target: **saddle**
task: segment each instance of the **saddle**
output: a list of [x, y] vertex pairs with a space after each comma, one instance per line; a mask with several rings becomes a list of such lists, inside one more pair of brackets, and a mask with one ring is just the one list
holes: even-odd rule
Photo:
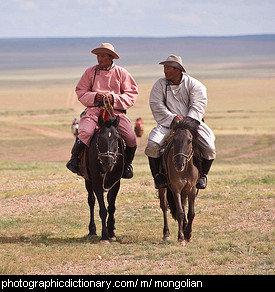
[[167, 179], [167, 157], [170, 150], [172, 146], [172, 143], [174, 134], [174, 130], [172, 129], [163, 146], [162, 146], [160, 151], [162, 159], [161, 158], [160, 168], [159, 172], [166, 176]]
[[84, 149], [81, 153], [79, 157], [80, 162], [79, 166], [80, 172], [79, 171], [78, 175], [83, 177], [88, 180], [90, 179], [89, 173], [86, 162], [87, 156], [88, 147], [86, 145]]

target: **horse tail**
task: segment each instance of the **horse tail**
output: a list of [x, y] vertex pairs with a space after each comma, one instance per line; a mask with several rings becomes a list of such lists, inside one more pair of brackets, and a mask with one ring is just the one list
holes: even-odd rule
[[173, 194], [170, 188], [167, 188], [167, 197], [168, 205], [170, 209], [172, 216], [175, 220], [177, 220], [176, 213], [176, 206]]

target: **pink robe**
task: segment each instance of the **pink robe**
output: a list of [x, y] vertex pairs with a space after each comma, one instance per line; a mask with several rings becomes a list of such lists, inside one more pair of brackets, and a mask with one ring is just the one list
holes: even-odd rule
[[138, 94], [137, 85], [133, 78], [128, 71], [121, 67], [113, 64], [109, 71], [103, 70], [99, 70], [97, 66], [90, 67], [83, 74], [76, 87], [76, 93], [79, 100], [83, 105], [87, 107], [84, 118], [83, 116], [79, 122], [78, 137], [79, 139], [88, 146], [93, 135], [97, 124], [100, 108], [96, 107], [95, 100], [96, 92], [106, 93], [110, 93], [113, 95], [114, 101], [113, 107], [116, 115], [120, 115], [120, 120], [118, 129], [127, 146], [132, 147], [137, 146], [136, 138], [131, 121], [126, 115], [121, 112], [122, 110], [126, 110], [135, 104]]

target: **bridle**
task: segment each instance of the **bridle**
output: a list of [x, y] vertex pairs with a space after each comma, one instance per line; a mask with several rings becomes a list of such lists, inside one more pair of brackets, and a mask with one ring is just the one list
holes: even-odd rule
[[[116, 164], [118, 156], [120, 156], [124, 157], [124, 155], [123, 154], [119, 152], [119, 147], [116, 148], [118, 149], [114, 152], [108, 150], [107, 152], [100, 152], [99, 145], [99, 136], [98, 134], [96, 143], [96, 147], [98, 154], [98, 159], [100, 162], [102, 166], [103, 164], [103, 158], [109, 158], [113, 159], [113, 163]], [[119, 178], [108, 188], [105, 187], [105, 182], [108, 172], [105, 172], [103, 176], [102, 183], [102, 189], [107, 192], [121, 179]], [[118, 144], [118, 141], [117, 142]]]
[[178, 153], [173, 156], [173, 161], [175, 161], [175, 157], [179, 156], [180, 155], [186, 158], [187, 159], [187, 163], [188, 162], [192, 159], [194, 152], [192, 148], [191, 149], [188, 155], [184, 153]]
[[98, 158], [101, 164], [103, 164], [103, 158], [109, 158], [113, 159], [113, 162], [116, 163], [117, 159], [117, 158], [120, 154], [122, 157], [122, 154], [118, 152], [118, 146], [116, 152], [109, 151], [109, 150], [106, 152], [100, 152], [99, 145], [99, 137], [98, 135], [96, 143], [96, 147], [98, 154]]
[[[116, 152], [109, 151], [105, 152], [104, 153], [100, 152], [98, 144], [99, 144], [99, 136], [97, 137], [96, 148], [98, 152], [98, 160], [99, 158], [101, 165], [103, 162], [102, 158], [112, 158], [114, 162], [115, 163], [116, 163], [118, 154], [119, 155], [123, 155], [122, 154], [118, 152], [118, 146]], [[104, 109], [108, 112], [110, 117], [115, 117], [113, 106], [111, 105], [110, 101], [107, 97], [107, 95], [104, 95], [103, 100]]]

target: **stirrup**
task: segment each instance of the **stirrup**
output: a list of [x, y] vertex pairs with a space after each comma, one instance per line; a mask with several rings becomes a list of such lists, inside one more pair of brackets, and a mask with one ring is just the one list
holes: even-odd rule
[[206, 189], [207, 185], [207, 176], [203, 175], [204, 176], [200, 176], [197, 182], [196, 187], [198, 189]]
[[124, 169], [123, 173], [122, 178], [129, 179], [133, 177], [133, 168], [131, 164], [127, 165], [124, 165]]
[[79, 174], [78, 173], [80, 172], [79, 163], [79, 159], [77, 158], [72, 158], [74, 159], [70, 159], [67, 163], [66, 166], [71, 172]]

